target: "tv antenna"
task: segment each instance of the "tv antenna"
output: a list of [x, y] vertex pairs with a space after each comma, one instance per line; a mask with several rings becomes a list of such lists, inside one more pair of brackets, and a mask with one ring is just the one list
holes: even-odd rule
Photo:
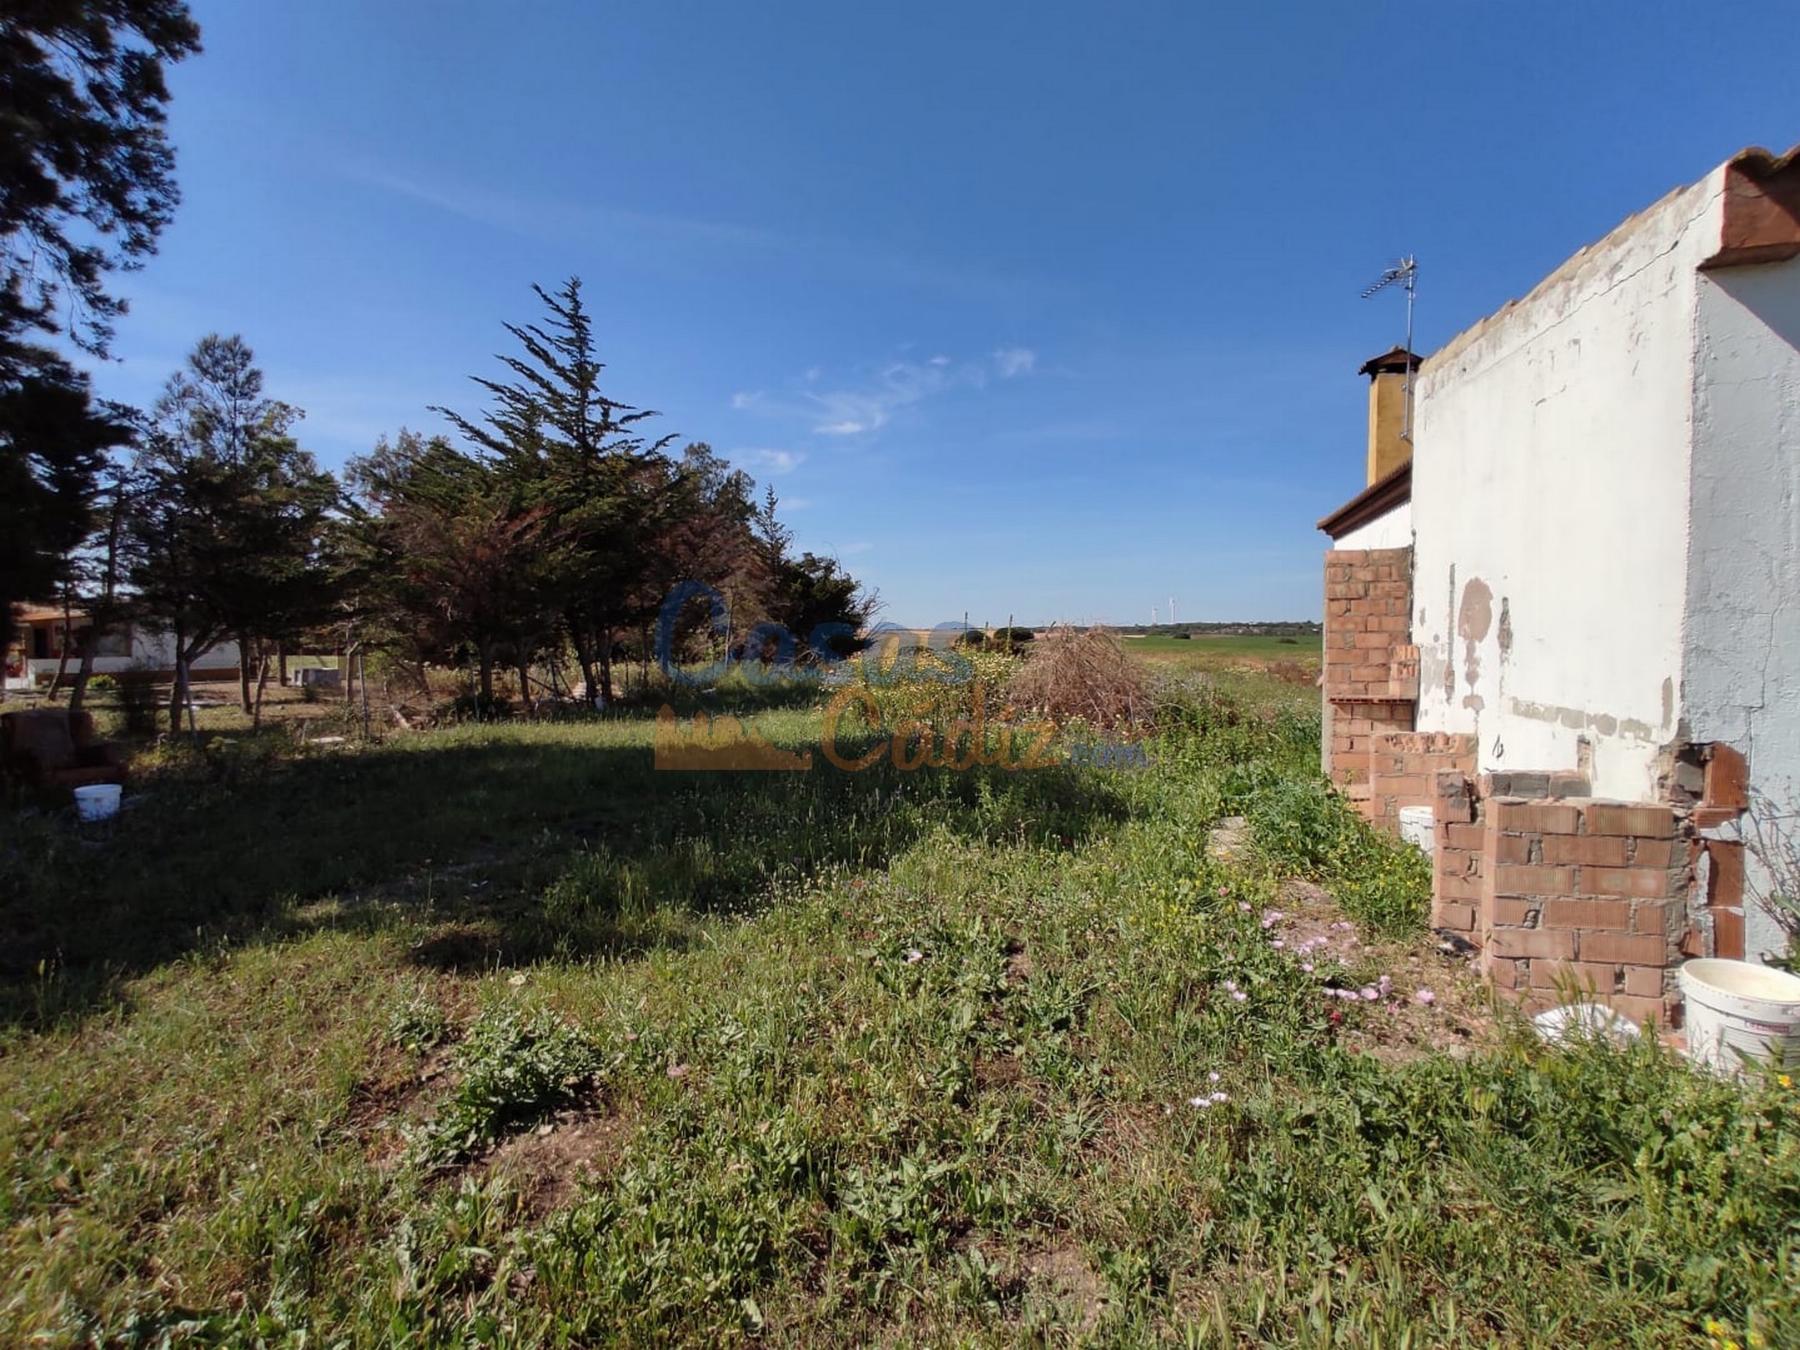
[[1361, 292], [1361, 298], [1368, 299], [1385, 289], [1397, 284], [1403, 287], [1406, 297], [1406, 332], [1404, 348], [1407, 362], [1406, 375], [1404, 420], [1402, 438], [1411, 443], [1413, 433], [1413, 369], [1416, 359], [1413, 355], [1414, 306], [1416, 291], [1417, 264], [1415, 256], [1408, 254], [1385, 270], [1379, 279]]

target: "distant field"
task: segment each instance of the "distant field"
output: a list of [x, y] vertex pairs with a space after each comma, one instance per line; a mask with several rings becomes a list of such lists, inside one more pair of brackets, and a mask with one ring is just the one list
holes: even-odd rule
[[1170, 636], [1124, 636], [1127, 650], [1151, 660], [1161, 662], [1175, 661], [1201, 668], [1281, 662], [1296, 662], [1315, 668], [1321, 660], [1322, 642], [1318, 635], [1287, 637], [1216, 634], [1183, 639]]
[[[1233, 694], [1263, 702], [1273, 701], [1298, 707], [1316, 701], [1316, 680], [1322, 657], [1322, 636], [1315, 634], [1288, 637], [1250, 634], [1204, 634], [1185, 639], [1167, 635], [1120, 635], [1126, 651], [1142, 658], [1147, 663], [1165, 672], [1196, 671], [1215, 678]], [[884, 635], [886, 641], [909, 636], [923, 643], [932, 639], [932, 629], [912, 629]], [[946, 645], [947, 638], [940, 632], [932, 645]]]
[[[1166, 635], [1144, 636], [1120, 634], [1129, 651], [1153, 660], [1183, 659], [1204, 667], [1230, 663], [1249, 664], [1295, 661], [1316, 666], [1321, 659], [1322, 639], [1318, 634], [1287, 637], [1266, 635], [1202, 634], [1187, 640]], [[909, 638], [920, 643], [948, 644], [956, 636], [940, 630], [917, 628], [889, 630], [879, 635], [880, 642]]]

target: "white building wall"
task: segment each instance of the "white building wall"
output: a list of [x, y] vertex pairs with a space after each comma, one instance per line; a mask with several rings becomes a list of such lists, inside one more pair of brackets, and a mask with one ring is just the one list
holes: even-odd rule
[[[1753, 801], [1747, 873], [1751, 891], [1767, 893], [1770, 878], [1756, 853], [1800, 848], [1800, 566], [1800, 259], [1702, 272], [1698, 280], [1696, 381], [1693, 389], [1692, 536], [1687, 590], [1688, 630], [1681, 705], [1693, 740], [1730, 742], [1749, 760]], [[1751, 959], [1782, 946], [1778, 927], [1746, 896], [1746, 955]]]
[[1402, 503], [1385, 514], [1361, 525], [1331, 542], [1332, 549], [1356, 550], [1398, 548], [1411, 546], [1413, 542], [1411, 504]]
[[1659, 752], [1676, 737], [1682, 666], [1697, 265], [1718, 244], [1720, 174], [1672, 194], [1565, 264], [1527, 296], [1460, 336], [1424, 363], [1416, 382], [1412, 521], [1415, 538], [1413, 635], [1421, 650], [1420, 729], [1476, 733], [1480, 769], [1588, 769], [1596, 795], [1629, 800], [1656, 797]]
[[[133, 669], [147, 669], [159, 672], [172, 671], [175, 663], [175, 646], [173, 635], [167, 631], [133, 625], [128, 656], [95, 655], [92, 664], [93, 674], [117, 675]], [[59, 658], [27, 658], [21, 675], [4, 679], [6, 690], [29, 691], [53, 680], [60, 666], [68, 677], [73, 677], [80, 660], [71, 653], [65, 668]], [[221, 642], [205, 650], [192, 665], [196, 675], [224, 670], [235, 670], [239, 663], [238, 645], [234, 642]]]

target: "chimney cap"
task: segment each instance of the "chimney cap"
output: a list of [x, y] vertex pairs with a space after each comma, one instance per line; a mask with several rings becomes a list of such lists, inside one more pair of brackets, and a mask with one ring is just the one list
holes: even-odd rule
[[1422, 357], [1397, 344], [1389, 350], [1370, 359], [1361, 366], [1358, 373], [1371, 376], [1383, 373], [1403, 373], [1408, 369], [1417, 370], [1422, 362]]

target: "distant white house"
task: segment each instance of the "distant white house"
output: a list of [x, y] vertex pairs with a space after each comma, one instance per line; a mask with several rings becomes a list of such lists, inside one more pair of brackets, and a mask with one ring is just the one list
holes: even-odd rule
[[[79, 663], [79, 635], [91, 625], [87, 615], [77, 609], [67, 621], [61, 608], [24, 607], [15, 612], [17, 635], [4, 657], [4, 688], [9, 691], [22, 691], [44, 686], [53, 680], [67, 650], [67, 673], [73, 675]], [[132, 623], [96, 636], [93, 669], [96, 674], [114, 674], [133, 669], [149, 670], [166, 679], [174, 677], [175, 647], [172, 635], [153, 626]], [[236, 643], [224, 642], [207, 649], [193, 664], [189, 676], [195, 680], [229, 680], [238, 678], [240, 657]]]

